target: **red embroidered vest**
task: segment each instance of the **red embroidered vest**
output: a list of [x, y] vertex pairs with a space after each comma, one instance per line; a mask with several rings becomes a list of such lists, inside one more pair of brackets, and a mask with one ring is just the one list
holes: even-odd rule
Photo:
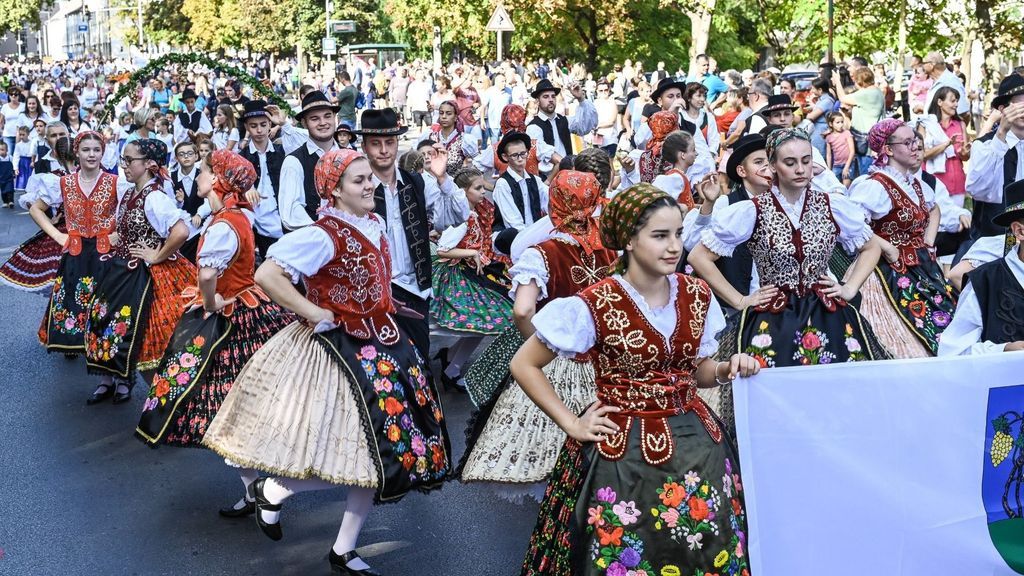
[[[537, 140], [534, 139], [529, 150], [525, 168], [527, 173], [535, 176], [539, 176], [539, 160], [537, 156]], [[496, 174], [502, 174], [507, 170], [508, 166], [499, 156], [497, 152], [498, 143], [494, 143], [492, 146], [494, 170]]]
[[[255, 263], [255, 244], [254, 235], [248, 219], [240, 209], [232, 209], [224, 209], [214, 215], [210, 226], [220, 223], [224, 223], [231, 227], [238, 241], [237, 251], [228, 266], [217, 280], [216, 291], [225, 299], [235, 298], [240, 303], [249, 308], [256, 308], [261, 301], [268, 302], [269, 298], [254, 282]], [[202, 295], [198, 287], [190, 287], [181, 294], [191, 305], [203, 305]], [[235, 304], [229, 304], [220, 312], [225, 316], [232, 316]], [[200, 254], [207, 237], [205, 233], [199, 240], [197, 251]]]
[[899, 250], [900, 259], [891, 266], [899, 272], [904, 272], [908, 266], [916, 266], [921, 263], [916, 250], [925, 246], [924, 235], [928, 225], [929, 213], [923, 206], [925, 202], [920, 182], [914, 177], [912, 187], [917, 197], [917, 204], [909, 198], [892, 178], [885, 174], [876, 172], [869, 177], [881, 184], [889, 196], [892, 204], [892, 210], [882, 218], [872, 222], [871, 227], [876, 234], [890, 243]]
[[722, 433], [707, 406], [696, 392], [695, 364], [712, 293], [706, 282], [694, 277], [676, 274], [678, 292], [675, 303], [677, 324], [669, 341], [649, 322], [617, 279], [607, 278], [579, 293], [594, 317], [597, 345], [590, 351], [596, 373], [597, 397], [602, 403], [618, 407], [623, 411], [608, 415], [621, 430], [597, 445], [604, 459], [617, 460], [624, 456], [629, 432], [634, 422], [639, 420], [643, 458], [648, 464], [658, 465], [668, 461], [674, 453], [674, 439], [667, 418], [691, 410], [697, 414], [715, 443], [722, 441]]
[[111, 248], [109, 236], [116, 228], [116, 214], [118, 202], [116, 185], [117, 176], [102, 171], [92, 192], [88, 197], [82, 190], [76, 174], [68, 174], [61, 177], [60, 182], [67, 232], [69, 237], [66, 249], [72, 255], [81, 254], [83, 238], [95, 238], [97, 250], [100, 254], [107, 254]]
[[603, 248], [588, 255], [579, 245], [560, 238], [551, 238], [534, 246], [543, 258], [548, 274], [547, 291], [548, 297], [537, 305], [538, 309], [552, 300], [575, 295], [584, 289], [602, 280], [610, 273], [612, 263], [617, 259], [617, 252]]
[[[490, 200], [484, 198], [471, 212], [466, 222], [467, 228], [466, 233], [455, 248], [480, 251], [482, 264], [486, 266], [496, 260], [509, 264], [508, 258], [493, 252], [492, 229], [496, 207]], [[458, 264], [457, 260], [449, 262], [453, 265]]]
[[396, 312], [391, 291], [391, 260], [386, 238], [382, 235], [379, 249], [354, 226], [334, 216], [324, 215], [314, 225], [327, 232], [334, 245], [334, 257], [314, 275], [305, 279], [307, 298], [315, 304], [334, 312], [336, 321], [349, 335], [361, 339], [375, 338], [385, 345], [395, 344], [399, 339], [399, 332], [392, 315]]
[[696, 206], [693, 198], [691, 186], [689, 179], [685, 174], [674, 168], [665, 173], [665, 175], [677, 174], [681, 176], [683, 180], [683, 188], [680, 192], [677, 198], [678, 203], [687, 207], [687, 210], [691, 210]]

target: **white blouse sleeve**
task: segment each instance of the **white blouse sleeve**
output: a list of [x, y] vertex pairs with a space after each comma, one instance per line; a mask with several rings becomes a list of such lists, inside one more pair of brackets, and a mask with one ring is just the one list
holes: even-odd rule
[[540, 251], [535, 248], [528, 248], [522, 252], [519, 258], [508, 271], [512, 281], [512, 287], [508, 295], [514, 299], [519, 286], [526, 285], [534, 280], [539, 288], [538, 301], [547, 299], [547, 285], [549, 278], [549, 274], [546, 263]]
[[756, 221], [757, 211], [752, 201], [747, 200], [725, 206], [713, 212], [711, 224], [701, 234], [701, 243], [710, 251], [722, 257], [731, 257], [736, 247], [750, 238], [753, 232]]
[[546, 143], [541, 139], [537, 139], [535, 143], [537, 150], [536, 156], [539, 164], [547, 164], [551, 163], [552, 158], [556, 151], [555, 147]]
[[850, 189], [849, 198], [861, 206], [863, 210], [871, 220], [877, 220], [887, 215], [892, 209], [892, 202], [883, 185], [872, 178], [866, 178], [853, 183]]
[[316, 226], [308, 226], [286, 234], [268, 249], [267, 258], [272, 260], [280, 266], [291, 277], [293, 284], [299, 282], [305, 277], [315, 274], [334, 257], [334, 247], [331, 239], [324, 230]]
[[[63, 196], [60, 184], [61, 178], [55, 176], [51, 174], [42, 174], [38, 180], [38, 187], [36, 190], [36, 198], [43, 201], [51, 208], [55, 208], [63, 204]], [[27, 184], [27, 188], [32, 188], [31, 184]]]
[[975, 241], [965, 254], [962, 259], [972, 262], [976, 268], [985, 263], [999, 259], [1003, 257], [1003, 251], [1005, 243], [1005, 238], [1002, 234], [996, 236], [988, 236], [982, 237]]
[[221, 272], [227, 269], [238, 250], [238, 239], [230, 225], [224, 222], [217, 222], [206, 230], [201, 248], [197, 256], [197, 260], [199, 268], [214, 268]]
[[685, 183], [683, 177], [675, 172], [671, 174], [664, 174], [656, 176], [652, 182], [652, 185], [675, 198], [677, 198], [682, 191]]
[[584, 301], [576, 296], [552, 300], [533, 316], [532, 322], [539, 340], [560, 356], [571, 357], [588, 352], [596, 343], [596, 331], [592, 314]]
[[494, 149], [488, 145], [482, 149], [474, 158], [472, 162], [473, 167], [482, 172], [484, 175], [489, 177], [495, 171], [494, 162]]
[[712, 297], [705, 320], [704, 329], [701, 339], [699, 349], [697, 354], [698, 358], [707, 358], [711, 357], [718, 351], [719, 345], [717, 338], [718, 334], [726, 327], [726, 321], [717, 298]]
[[174, 202], [164, 194], [156, 193], [151, 193], [146, 196], [144, 210], [149, 223], [161, 237], [166, 238], [176, 223], [180, 221], [187, 223], [190, 219], [188, 213], [178, 208]]
[[861, 206], [845, 196], [839, 195], [830, 195], [829, 199], [834, 219], [840, 228], [839, 241], [846, 250], [851, 253], [855, 252], [873, 236], [873, 232], [866, 220], [864, 212]]
[[543, 216], [543, 217], [525, 228], [518, 233], [512, 243], [509, 256], [514, 264], [521, 258], [523, 253], [526, 249], [536, 245], [550, 238], [554, 232], [554, 229], [549, 216]]
[[467, 222], [456, 226], [450, 226], [443, 231], [438, 241], [437, 246], [439, 252], [442, 251], [446, 252], [455, 249], [459, 243], [466, 235], [468, 227]]

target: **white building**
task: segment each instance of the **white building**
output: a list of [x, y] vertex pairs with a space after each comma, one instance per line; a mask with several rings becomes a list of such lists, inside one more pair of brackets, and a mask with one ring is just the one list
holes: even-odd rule
[[43, 56], [59, 60], [78, 58], [91, 54], [107, 58], [129, 57], [128, 47], [120, 40], [121, 36], [117, 32], [124, 23], [123, 18], [119, 17], [116, 8], [112, 9], [108, 0], [59, 0], [51, 9], [51, 13], [42, 12], [42, 32]]

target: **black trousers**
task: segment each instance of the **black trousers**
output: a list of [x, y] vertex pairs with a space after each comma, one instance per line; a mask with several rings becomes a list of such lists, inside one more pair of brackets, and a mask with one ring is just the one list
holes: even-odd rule
[[401, 315], [396, 315], [395, 319], [400, 328], [408, 334], [428, 367], [430, 359], [429, 324], [429, 299], [424, 299], [404, 289], [396, 284], [392, 284], [392, 293], [394, 298], [404, 304], [404, 306], [422, 315], [422, 319], [416, 319]]
[[254, 228], [253, 230], [255, 238], [255, 243], [260, 263], [266, 259], [267, 250], [279, 239], [262, 235]]

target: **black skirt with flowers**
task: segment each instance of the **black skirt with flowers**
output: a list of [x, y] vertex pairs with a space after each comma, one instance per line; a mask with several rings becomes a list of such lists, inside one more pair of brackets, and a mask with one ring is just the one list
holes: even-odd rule
[[882, 287], [902, 321], [933, 355], [937, 354], [939, 337], [951, 321], [956, 307], [956, 296], [952, 287], [945, 279], [939, 264], [931, 255], [926, 248], [916, 250], [920, 264], [913, 266], [907, 266], [905, 272], [899, 272], [882, 258], [876, 270], [882, 281]]
[[82, 239], [82, 250], [76, 256], [66, 252], [62, 255], [45, 315], [41, 337], [49, 351], [68, 352], [85, 352], [89, 309], [97, 283], [102, 277], [107, 266], [96, 248], [95, 238]]

